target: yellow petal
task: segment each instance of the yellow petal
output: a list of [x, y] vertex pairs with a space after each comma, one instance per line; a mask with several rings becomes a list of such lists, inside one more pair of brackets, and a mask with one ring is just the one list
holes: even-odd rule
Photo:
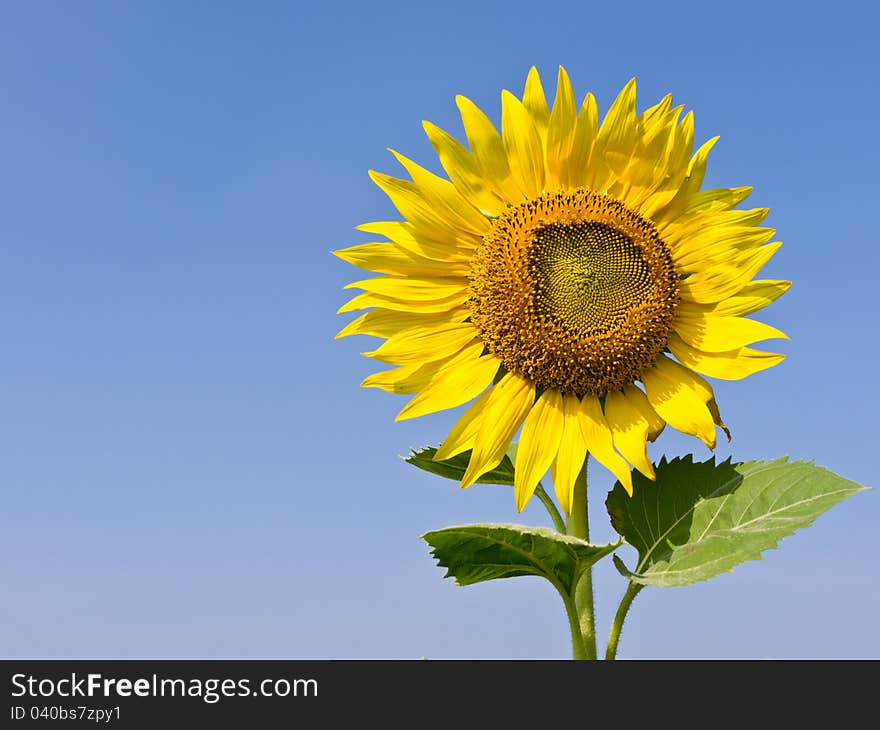
[[440, 370], [437, 374], [400, 412], [395, 420], [399, 421], [456, 407], [477, 397], [492, 381], [498, 371], [500, 360], [493, 355], [480, 356], [484, 348], [483, 342], [477, 341], [467, 347]]
[[433, 461], [440, 461], [450, 458], [467, 450], [472, 449], [477, 436], [480, 430], [490, 396], [494, 390], [494, 386], [481, 395], [467, 410], [455, 424], [433, 457]]
[[529, 198], [537, 197], [543, 191], [544, 177], [544, 162], [543, 147], [539, 134], [529, 113], [517, 97], [505, 90], [502, 94], [502, 135], [512, 175], [524, 195]]
[[515, 472], [515, 494], [517, 511], [522, 511], [535, 490], [537, 484], [550, 467], [557, 453], [562, 435], [564, 419], [562, 393], [551, 389], [544, 392], [531, 409], [524, 421], [516, 455]]
[[704, 143], [697, 151], [692, 158], [688, 171], [688, 184], [693, 187], [694, 192], [698, 191], [701, 186], [705, 176], [706, 167], [709, 153], [719, 139], [719, 136], [715, 136]]
[[619, 199], [634, 210], [641, 210], [642, 204], [657, 190], [666, 190], [665, 198], [670, 201], [674, 196], [680, 183], [669, 171], [668, 156], [671, 152], [676, 131], [676, 122], [682, 108], [671, 109], [671, 95], [667, 95], [661, 102], [645, 111], [636, 121], [636, 134], [630, 158], [624, 170], [618, 175]]
[[711, 150], [717, 142], [719, 137], [715, 136], [704, 143], [694, 154], [689, 164], [687, 177], [682, 187], [682, 192], [690, 195], [699, 191], [704, 178], [709, 154]]
[[668, 228], [689, 220], [687, 217], [711, 211], [724, 211], [729, 210], [745, 200], [752, 193], [752, 187], [746, 187], [709, 189], [690, 194], [687, 200], [677, 197], [670, 202], [649, 213], [643, 212], [652, 218], [661, 233], [666, 237]]
[[663, 232], [665, 236], [667, 228], [664, 227], [673, 221], [663, 219], [663, 211], [673, 202], [679, 188], [675, 187], [674, 189], [662, 188], [657, 190], [647, 197], [639, 206], [639, 212], [644, 218], [652, 220], [655, 224], [659, 231]]
[[669, 147], [667, 151], [667, 168], [672, 178], [682, 181], [687, 172], [694, 144], [694, 113], [689, 110], [678, 125], [669, 141]]
[[683, 179], [678, 192], [671, 202], [661, 210], [657, 211], [652, 218], [661, 225], [669, 221], [680, 217], [692, 206], [694, 197], [700, 195], [699, 190], [704, 178], [709, 153], [720, 137], [716, 136], [707, 141], [696, 151], [688, 164], [687, 174]]
[[692, 381], [678, 378], [667, 365], [672, 362], [662, 355], [655, 365], [642, 373], [642, 378], [650, 405], [664, 420], [679, 431], [698, 437], [711, 449], [715, 448], [716, 440], [714, 421], [703, 397]]
[[508, 373], [498, 383], [489, 390], [489, 401], [474, 443], [473, 451], [461, 485], [463, 488], [471, 485], [483, 474], [498, 465], [504, 457], [512, 439], [534, 402], [534, 385], [515, 373]]
[[[648, 108], [640, 115], [638, 120], [641, 132], [642, 144], [651, 145], [659, 141], [666, 147], [668, 135], [670, 130], [670, 125], [674, 125], [678, 115], [672, 107], [672, 94], [667, 94], [656, 104]], [[682, 107], [678, 107], [679, 112]]]
[[778, 338], [789, 339], [786, 334], [768, 324], [740, 317], [731, 317], [708, 314], [697, 316], [680, 313], [673, 322], [673, 328], [684, 341], [693, 347], [704, 352], [725, 352], [759, 341]]
[[580, 406], [580, 401], [576, 395], [564, 395], [562, 408], [563, 412], [563, 428], [556, 458], [551, 466], [555, 492], [559, 503], [566, 515], [571, 515], [574, 488], [576, 480], [584, 463], [587, 453], [586, 443], [581, 431], [578, 413]]
[[418, 392], [428, 384], [442, 366], [449, 358], [434, 362], [417, 364], [399, 367], [370, 375], [362, 381], [361, 387], [368, 388], [377, 388], [389, 392], [401, 394], [409, 394]]
[[533, 65], [527, 76], [522, 101], [525, 108], [531, 116], [536, 129], [541, 137], [546, 135], [550, 113], [542, 84], [537, 70]]
[[648, 424], [647, 439], [652, 442], [656, 440], [665, 428], [666, 424], [665, 420], [659, 416], [651, 406], [644, 392], [632, 383], [624, 387], [624, 393], [630, 406], [636, 409]]
[[333, 255], [357, 267], [384, 273], [390, 273], [384, 270], [383, 265], [387, 262], [393, 269], [402, 264], [413, 262], [413, 258], [392, 242], [371, 242], [332, 251]]
[[434, 360], [457, 353], [474, 340], [477, 334], [472, 323], [460, 323], [410, 329], [391, 337], [375, 351], [362, 353], [366, 356], [397, 365], [405, 365]]
[[456, 226], [456, 219], [450, 218], [431, 196], [427, 196], [414, 182], [396, 178], [370, 170], [369, 174], [371, 178], [386, 194], [403, 217], [417, 230], [421, 230], [433, 240], [440, 242], [448, 242], [448, 255], [465, 252], [472, 252], [481, 242], [480, 236], [477, 232]]
[[[670, 125], [663, 151], [658, 157], [657, 174], [654, 187], [645, 189], [644, 199], [638, 203], [638, 209], [641, 215], [654, 220], [658, 227], [664, 223], [664, 212], [677, 198], [681, 186], [687, 174], [687, 169], [693, 144], [693, 112], [688, 112], [679, 124], [678, 119], [683, 107], [679, 106], [669, 111], [665, 121]], [[652, 153], [650, 149], [645, 151], [649, 160]]]
[[490, 120], [473, 102], [460, 94], [456, 99], [471, 152], [480, 167], [484, 179], [493, 185], [499, 196], [511, 203], [521, 202], [523, 194], [513, 180], [503, 140]]
[[628, 464], [614, 449], [611, 431], [602, 412], [601, 406], [596, 396], [583, 396], [578, 412], [582, 433], [589, 453], [614, 474], [631, 496], [632, 493], [631, 471]]
[[469, 276], [470, 266], [466, 262], [456, 261], [436, 261], [413, 254], [393, 242], [370, 242], [334, 251], [335, 256], [353, 265], [370, 271], [394, 275], [426, 279], [451, 277], [462, 278]]
[[597, 146], [605, 162], [616, 174], [621, 175], [629, 162], [636, 145], [638, 130], [636, 123], [636, 81], [633, 77], [623, 88], [609, 109], [599, 129], [597, 140]]
[[472, 258], [473, 252], [467, 247], [458, 248], [455, 242], [447, 234], [440, 241], [426, 236], [423, 232], [419, 232], [409, 223], [402, 221], [383, 221], [361, 224], [355, 228], [359, 230], [385, 236], [398, 246], [414, 257], [427, 259], [440, 262], [452, 262], [468, 264]]
[[659, 366], [668, 380], [674, 380], [688, 384], [696, 395], [704, 402], [715, 424], [721, 427], [730, 442], [731, 438], [730, 432], [720, 415], [720, 411], [715, 399], [712, 386], [702, 377], [688, 368], [665, 357]]
[[716, 303], [739, 293], [769, 260], [781, 246], [781, 242], [774, 242], [753, 250], [742, 253], [730, 262], [714, 264], [692, 275], [680, 282], [680, 293], [683, 299], [699, 303]]
[[464, 228], [479, 236], [483, 235], [489, 226], [489, 220], [464, 198], [452, 183], [434, 174], [392, 149], [392, 153], [408, 172], [423, 198], [429, 203], [436, 214], [440, 214], [456, 228]]
[[742, 251], [756, 248], [770, 240], [776, 233], [775, 229], [763, 227], [747, 226], [717, 226], [707, 225], [703, 230], [676, 243], [670, 242], [677, 270], [683, 273], [698, 271], [715, 262], [723, 262], [734, 258]]
[[430, 300], [419, 301], [412, 299], [398, 299], [370, 292], [361, 293], [349, 301], [337, 310], [337, 314], [375, 307], [404, 312], [423, 313], [427, 314], [457, 311], [469, 298], [469, 293], [466, 289], [454, 295]]
[[598, 110], [595, 97], [588, 93], [585, 98], [577, 119], [576, 129], [568, 161], [563, 170], [561, 182], [568, 187], [576, 187], [585, 186], [598, 190], [602, 189], [610, 172], [603, 161], [596, 159], [592, 152], [598, 132]]
[[682, 240], [691, 238], [705, 233], [711, 236], [717, 235], [716, 228], [752, 228], [760, 225], [770, 212], [769, 208], [737, 209], [732, 210], [710, 208], [703, 211], [687, 215], [674, 223], [667, 225], [663, 238], [672, 245], [677, 246]]
[[704, 353], [688, 345], [677, 336], [672, 334], [668, 342], [669, 349], [682, 364], [704, 375], [724, 380], [738, 380], [778, 364], [784, 359], [785, 355], [761, 351], [745, 347], [726, 352]]
[[373, 309], [361, 315], [349, 323], [336, 335], [336, 339], [352, 335], [359, 334], [388, 338], [404, 330], [419, 327], [437, 326], [444, 324], [461, 322], [470, 316], [470, 310], [465, 306], [457, 310], [435, 314], [427, 314], [379, 309]]
[[383, 296], [401, 299], [420, 301], [430, 301], [458, 295], [467, 290], [468, 284], [467, 279], [419, 279], [399, 277], [377, 277], [349, 283], [343, 289], [357, 288]]
[[476, 160], [459, 141], [440, 128], [426, 121], [422, 124], [437, 154], [443, 167], [456, 187], [467, 200], [480, 210], [491, 215], [498, 215], [506, 208], [505, 203], [484, 179]]
[[714, 398], [714, 392], [710, 384], [702, 377], [681, 364], [664, 355], [655, 362], [655, 367], [659, 369], [664, 376], [671, 380], [677, 380], [688, 383], [692, 390], [707, 403]]
[[755, 280], [743, 287], [736, 295], [715, 304], [702, 305], [691, 302], [683, 301], [679, 303], [679, 313], [686, 315], [709, 312], [722, 316], [738, 316], [751, 314], [767, 306], [787, 292], [791, 285], [791, 281], [781, 280]]
[[575, 97], [569, 78], [564, 68], [560, 65], [558, 74], [557, 91], [552, 112], [549, 118], [546, 147], [547, 175], [545, 186], [548, 190], [554, 189], [563, 180], [566, 165], [575, 137], [577, 126], [577, 113]]
[[654, 468], [648, 456], [646, 447], [649, 428], [649, 423], [638, 408], [632, 405], [627, 397], [620, 391], [611, 391], [605, 397], [604, 411], [606, 420], [610, 428], [614, 446], [633, 466], [650, 479], [656, 478]]
[[692, 194], [683, 212], [686, 215], [708, 211], [717, 211], [730, 210], [745, 200], [754, 189], [750, 186], [742, 186], [734, 188], [709, 189]]

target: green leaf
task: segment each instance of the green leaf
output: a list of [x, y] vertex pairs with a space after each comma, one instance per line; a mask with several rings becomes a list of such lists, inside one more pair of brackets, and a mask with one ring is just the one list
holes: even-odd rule
[[571, 595], [579, 577], [585, 569], [613, 551], [621, 543], [597, 546], [547, 528], [499, 524], [472, 524], [446, 528], [426, 533], [422, 537], [432, 548], [432, 553], [441, 567], [448, 568], [445, 577], [453, 577], [458, 585], [468, 585], [489, 580], [528, 575], [545, 577], [565, 595]]
[[[409, 456], [405, 457], [405, 461], [419, 468], [434, 474], [461, 482], [471, 457], [471, 449], [448, 459], [434, 462], [433, 457], [438, 449], [434, 447], [426, 447], [418, 451], [413, 451]], [[480, 483], [499, 484], [512, 486], [514, 482], [514, 470], [513, 463], [509, 457], [505, 456], [501, 463], [494, 469], [481, 476], [476, 482]]]
[[[426, 447], [418, 451], [414, 451], [404, 460], [409, 463], [431, 473], [461, 482], [470, 460], [472, 451], [468, 450], [447, 460], [435, 461], [433, 458], [437, 451], [436, 447]], [[514, 466], [516, 458], [517, 442], [512, 442], [500, 464], [477, 479], [477, 483], [484, 483], [514, 486]], [[565, 522], [552, 500], [539, 482], [535, 490], [535, 495], [545, 507], [557, 530], [561, 532], [565, 532]]]
[[613, 526], [621, 536], [639, 551], [638, 564], [628, 577], [643, 585], [664, 586], [688, 585], [730, 571], [739, 563], [760, 558], [762, 551], [777, 547], [779, 540], [812, 523], [817, 517], [842, 500], [866, 488], [809, 462], [788, 462], [785, 457], [771, 461], [732, 464], [729, 460], [716, 465], [714, 459], [696, 464], [688, 457], [658, 464], [656, 483], [633, 471], [633, 497], [628, 496], [619, 482], [609, 494], [606, 503]]

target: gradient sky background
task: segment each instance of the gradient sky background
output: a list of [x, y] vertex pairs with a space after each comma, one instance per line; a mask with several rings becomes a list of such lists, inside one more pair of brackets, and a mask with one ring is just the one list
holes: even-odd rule
[[[769, 221], [785, 244], [763, 273], [795, 283], [762, 317], [791, 335], [784, 364], [742, 382], [716, 382], [717, 396], [735, 439], [718, 447], [721, 458], [807, 457], [853, 480], [876, 487], [878, 269], [877, 9], [867, 3], [837, 2], [822, 16], [798, 3], [554, 3], [411, 3], [3, 2], [0, 6], [0, 471], [4, 507], [0, 521], [0, 655], [5, 657], [150, 658], [565, 658], [571, 650], [561, 601], [549, 585], [528, 577], [459, 589], [437, 568], [417, 535], [440, 526], [477, 521], [547, 523], [536, 499], [518, 516], [508, 488], [482, 485], [466, 490], [405, 465], [398, 456], [442, 438], [460, 410], [394, 425], [404, 398], [357, 386], [376, 366], [360, 356], [375, 340], [332, 337], [352, 317], [335, 315], [358, 272], [329, 251], [368, 239], [352, 229], [361, 222], [396, 217], [391, 204], [366, 176], [369, 168], [398, 174], [389, 146], [437, 170], [421, 119], [462, 134], [453, 95], [464, 92], [498, 121], [502, 87], [519, 92], [532, 63], [552, 91], [560, 62], [570, 71], [578, 98], [592, 89], [603, 113], [626, 80], [637, 76], [640, 110], [669, 91], [696, 114], [697, 143], [719, 133], [705, 186], [753, 184], [752, 205], [772, 207]], [[623, 658], [880, 657], [877, 491], [856, 495], [757, 561], [694, 588], [644, 590], [635, 603], [619, 651]], [[599, 624], [604, 635], [624, 584], [608, 561], [597, 570]], [[613, 539], [602, 505], [612, 476], [598, 467], [590, 472], [594, 541]], [[709, 455], [698, 442], [666, 431], [652, 453]]]

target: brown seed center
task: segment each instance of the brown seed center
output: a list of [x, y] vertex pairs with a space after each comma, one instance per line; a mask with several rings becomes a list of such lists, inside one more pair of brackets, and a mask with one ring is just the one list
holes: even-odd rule
[[565, 393], [601, 395], [639, 379], [641, 371], [653, 363], [666, 345], [678, 298], [678, 279], [669, 250], [652, 224], [614, 199], [582, 188], [570, 192], [546, 194], [511, 208], [494, 221], [471, 265], [471, 317], [487, 348], [500, 358], [506, 368], [533, 381], [540, 388], [556, 388]]

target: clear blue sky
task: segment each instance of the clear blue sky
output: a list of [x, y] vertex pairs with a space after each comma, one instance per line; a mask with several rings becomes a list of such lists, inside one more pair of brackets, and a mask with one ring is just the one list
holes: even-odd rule
[[[374, 365], [357, 354], [375, 343], [369, 338], [332, 339], [348, 318], [335, 315], [356, 272], [329, 252], [366, 239], [353, 226], [395, 214], [389, 202], [367, 177], [368, 168], [397, 173], [389, 145], [436, 169], [421, 119], [461, 134], [453, 95], [464, 92], [499, 119], [501, 88], [519, 91], [532, 63], [552, 85], [558, 63], [567, 66], [579, 97], [593, 89], [604, 112], [619, 88], [634, 74], [642, 108], [669, 91], [695, 113], [698, 143], [718, 133], [706, 185], [754, 185], [753, 204], [772, 208], [769, 221], [785, 244], [764, 272], [795, 285], [763, 318], [792, 335], [784, 364], [740, 383], [717, 382], [718, 399], [735, 439], [719, 456], [809, 458], [861, 483], [877, 486], [878, 181], [876, 7], [839, 1], [820, 14], [799, 3], [545, 3], [440, 3], [4, 2], [0, 8], [0, 473], [4, 506], [0, 520], [0, 655], [7, 657], [444, 658], [567, 657], [570, 643], [561, 602], [548, 584], [526, 578], [462, 588], [443, 580], [418, 535], [429, 529], [471, 521], [545, 523], [537, 501], [517, 516], [509, 489], [482, 485], [465, 491], [400, 462], [410, 447], [439, 442], [455, 413], [393, 424], [402, 397], [357, 387]], [[880, 657], [877, 491], [856, 495], [758, 561], [694, 588], [643, 591], [633, 607], [620, 648], [621, 657]], [[598, 570], [597, 591], [603, 633], [623, 585], [610, 564]], [[611, 475], [597, 468], [590, 476], [595, 540], [612, 539], [602, 506]], [[709, 455], [697, 441], [666, 433], [652, 453]]]

